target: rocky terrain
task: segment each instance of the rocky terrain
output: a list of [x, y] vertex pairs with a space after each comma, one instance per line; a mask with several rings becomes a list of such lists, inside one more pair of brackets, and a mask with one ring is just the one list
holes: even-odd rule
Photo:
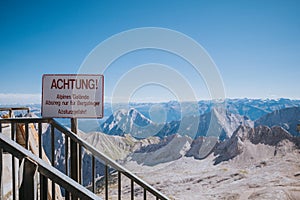
[[[279, 199], [300, 199], [300, 159], [299, 138], [295, 138], [280, 127], [265, 127], [253, 128], [241, 126], [235, 132], [229, 140], [218, 143], [213, 151], [204, 159], [195, 159], [196, 154], [192, 152], [178, 158], [173, 157], [173, 161], [148, 164], [150, 159], [154, 157], [153, 154], [161, 155], [161, 152], [153, 151], [149, 158], [145, 155], [144, 159], [138, 159], [134, 156], [124, 165], [131, 170], [135, 171], [138, 175], [166, 194], [172, 199]], [[175, 148], [171, 148], [175, 155], [181, 152], [187, 151], [186, 145], [179, 151], [177, 144]], [[196, 145], [201, 146], [198, 142], [193, 141], [189, 153]]]
[[[163, 139], [152, 137], [152, 142], [145, 142], [135, 147], [133, 152], [128, 151], [126, 159], [122, 162], [125, 167], [132, 171], [168, 196], [172, 199], [299, 199], [300, 193], [300, 139], [291, 135], [288, 131], [278, 126], [271, 127], [264, 126], [252, 127], [240, 125], [228, 140], [220, 141], [215, 138], [200, 137], [193, 140], [187, 136], [182, 136], [177, 134], [169, 136]], [[123, 188], [123, 197], [130, 198], [130, 188]], [[207, 152], [205, 145], [212, 143], [216, 145]], [[136, 195], [140, 196], [143, 194], [141, 189], [136, 188]], [[124, 179], [123, 185], [130, 184], [128, 180]], [[125, 150], [126, 145], [122, 144], [120, 148]], [[93, 133], [94, 135], [105, 135], [101, 133]], [[123, 138], [119, 136], [108, 136], [112, 138], [116, 137]], [[110, 187], [116, 187], [113, 182]], [[138, 139], [134, 143], [139, 144]], [[112, 192], [111, 195], [117, 195]]]

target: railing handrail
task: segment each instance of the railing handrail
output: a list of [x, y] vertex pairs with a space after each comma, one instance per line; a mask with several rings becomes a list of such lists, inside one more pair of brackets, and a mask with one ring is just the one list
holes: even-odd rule
[[21, 159], [25, 158], [26, 159], [37, 166], [38, 167], [38, 171], [44, 176], [52, 180], [60, 185], [77, 196], [81, 198], [93, 200], [94, 199], [100, 199], [98, 200], [102, 199], [96, 195], [89, 190], [72, 179], [54, 167], [48, 164], [43, 160], [39, 158], [28, 150], [27, 150], [12, 140], [8, 138], [3, 134], [0, 133], [0, 140], [1, 148], [18, 158]]
[[129, 178], [157, 197], [163, 200], [168, 200], [169, 198], [164, 195], [156, 189], [125, 168], [118, 163], [99, 151], [70, 130], [62, 125], [54, 119], [52, 118], [10, 118], [8, 119], [0, 119], [0, 124], [3, 123], [49, 123], [51, 124], [57, 129], [68, 136], [71, 139], [78, 144], [82, 146], [87, 150], [92, 153], [92, 155], [102, 160], [108, 165], [120, 172]]
[[8, 111], [12, 110], [10, 111], [19, 110], [25, 110], [29, 112], [30, 108], [26, 107], [0, 107], [0, 111]]
[[9, 111], [9, 116], [11, 119], [13, 112], [13, 111], [20, 110], [18, 111], [22, 110], [26, 110], [28, 114], [30, 112], [30, 108], [28, 107], [0, 107], [0, 112], [7, 111]]

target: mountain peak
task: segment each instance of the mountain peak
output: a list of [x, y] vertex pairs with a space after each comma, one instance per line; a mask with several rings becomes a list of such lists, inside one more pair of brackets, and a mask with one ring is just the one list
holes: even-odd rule
[[137, 110], [133, 108], [129, 108], [131, 109], [120, 109], [114, 112], [101, 126], [102, 131], [107, 134], [114, 135], [118, 135], [131, 134], [135, 136], [137, 136], [137, 134], [142, 134], [144, 130], [145, 129], [150, 125], [154, 125], [154, 123]]

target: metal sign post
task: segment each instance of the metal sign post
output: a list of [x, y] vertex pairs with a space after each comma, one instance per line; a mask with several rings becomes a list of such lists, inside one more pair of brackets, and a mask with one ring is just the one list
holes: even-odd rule
[[[70, 175], [72, 179], [79, 183], [80, 183], [81, 179], [80, 181], [80, 163], [79, 165], [80, 160], [79, 155], [81, 155], [79, 151], [79, 147], [77, 143], [72, 140], [71, 141], [70, 146], [71, 144], [70, 159]], [[78, 126], [77, 118], [71, 118], [71, 130], [73, 133], [77, 134]], [[76, 198], [75, 196], [74, 198]]]

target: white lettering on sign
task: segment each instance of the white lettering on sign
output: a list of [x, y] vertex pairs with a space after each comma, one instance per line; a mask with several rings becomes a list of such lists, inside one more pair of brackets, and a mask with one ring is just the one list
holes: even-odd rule
[[62, 75], [58, 74], [47, 74], [43, 76], [42, 84], [43, 82], [42, 93], [42, 117], [67, 118], [103, 118], [103, 108], [104, 86], [103, 88], [104, 79], [103, 75], [93, 74], [85, 75], [87, 74]]

